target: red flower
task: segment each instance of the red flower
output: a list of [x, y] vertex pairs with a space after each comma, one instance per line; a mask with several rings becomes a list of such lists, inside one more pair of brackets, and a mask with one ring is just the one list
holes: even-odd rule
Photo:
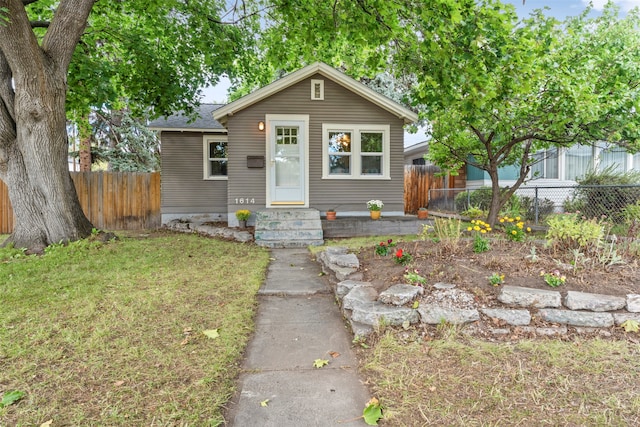
[[386, 244], [384, 242], [380, 242], [380, 246], [384, 246]]
[[401, 258], [403, 255], [403, 251], [402, 249], [398, 249], [395, 255], [397, 258]]

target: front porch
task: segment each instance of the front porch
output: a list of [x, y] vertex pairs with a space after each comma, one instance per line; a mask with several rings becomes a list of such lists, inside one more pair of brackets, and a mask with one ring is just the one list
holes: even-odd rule
[[386, 235], [399, 235], [418, 234], [422, 232], [423, 224], [430, 224], [432, 220], [418, 220], [416, 216], [411, 215], [407, 216], [391, 216], [387, 217], [383, 214], [379, 220], [373, 220], [366, 216], [348, 217], [338, 217], [334, 220], [329, 221], [325, 219], [321, 220], [324, 238], [335, 238], [365, 236]]

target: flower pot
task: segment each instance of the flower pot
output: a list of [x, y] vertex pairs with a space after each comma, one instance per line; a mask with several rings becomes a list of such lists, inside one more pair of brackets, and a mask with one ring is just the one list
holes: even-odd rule
[[247, 225], [247, 221], [245, 220], [239, 220], [239, 228], [241, 229], [245, 229]]
[[418, 219], [422, 220], [427, 219], [428, 215], [428, 210], [424, 209], [421, 209], [417, 211], [417, 215]]
[[377, 220], [379, 219], [381, 215], [381, 211], [372, 211], [374, 210], [370, 211], [370, 216], [372, 220]]
[[326, 214], [326, 219], [329, 220], [335, 220], [336, 218], [336, 212], [334, 211], [327, 211]]

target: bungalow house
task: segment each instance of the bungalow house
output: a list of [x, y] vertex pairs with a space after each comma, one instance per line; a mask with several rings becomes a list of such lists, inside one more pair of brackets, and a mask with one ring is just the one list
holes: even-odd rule
[[252, 211], [249, 223], [256, 226], [256, 241], [276, 231], [262, 228], [277, 222], [279, 228], [304, 230], [307, 222], [313, 223], [309, 232], [299, 232], [313, 240], [321, 239], [320, 212], [335, 208], [339, 216], [368, 215], [366, 202], [371, 199], [383, 200], [385, 215], [404, 215], [403, 186], [403, 127], [418, 120], [415, 113], [323, 63], [314, 63], [288, 75], [248, 95], [226, 105], [202, 105], [198, 119], [189, 124], [187, 117], [179, 115], [158, 119], [150, 123], [151, 128], [160, 131], [162, 158], [162, 223], [178, 218], [194, 218], [200, 220], [227, 220], [230, 226], [239, 225], [234, 213], [241, 208]]

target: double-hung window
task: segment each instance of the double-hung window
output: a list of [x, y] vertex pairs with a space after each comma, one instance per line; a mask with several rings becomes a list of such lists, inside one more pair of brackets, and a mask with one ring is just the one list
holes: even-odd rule
[[228, 160], [227, 155], [227, 136], [221, 136], [205, 135], [203, 138], [203, 153], [204, 163], [203, 168], [204, 174], [203, 178], [208, 180], [223, 179], [227, 179], [227, 164]]
[[323, 124], [323, 179], [389, 179], [390, 155], [390, 125], [365, 125]]

